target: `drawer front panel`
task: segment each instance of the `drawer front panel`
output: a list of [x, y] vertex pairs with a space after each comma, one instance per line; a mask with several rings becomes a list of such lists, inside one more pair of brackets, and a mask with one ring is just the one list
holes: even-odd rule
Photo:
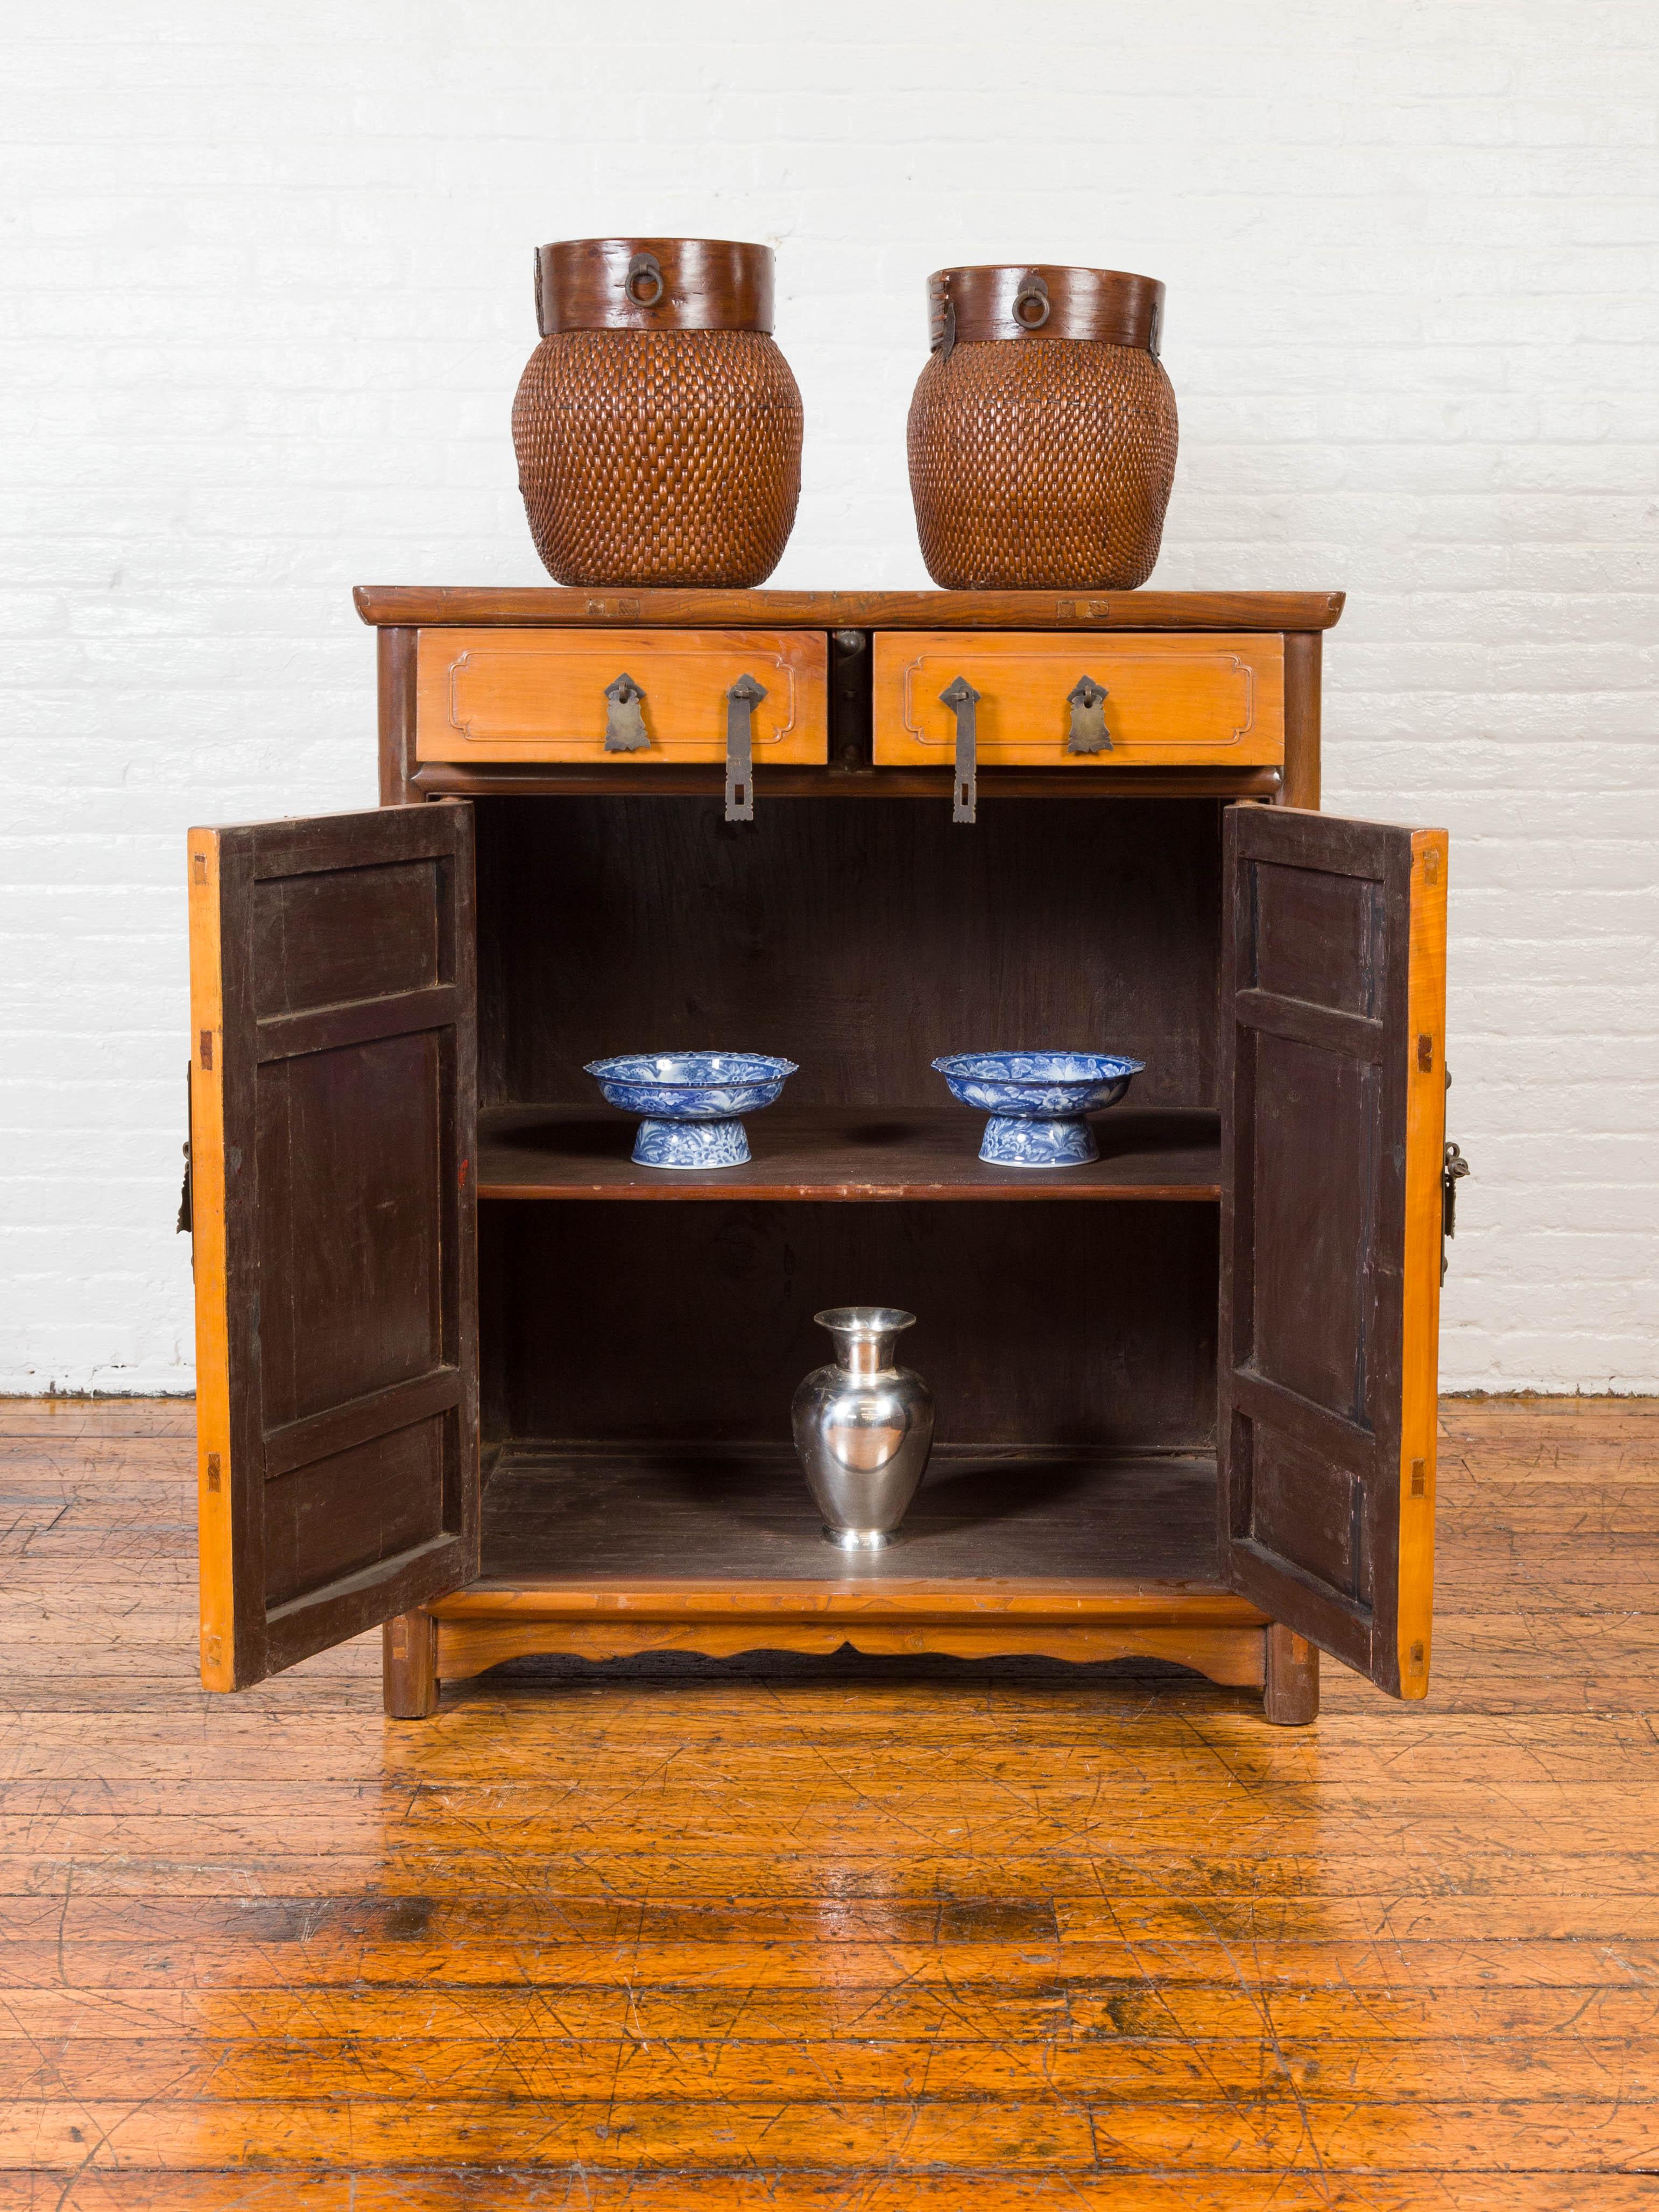
[[[480, 630], [422, 629], [417, 646], [416, 755], [422, 761], [501, 761], [625, 764], [723, 763], [726, 757], [728, 689], [745, 673], [763, 686], [767, 696], [752, 708], [754, 763], [817, 764], [827, 760], [827, 640], [821, 631]], [[625, 674], [637, 688], [647, 746], [638, 750], [606, 751], [607, 688]]]
[[[939, 696], [959, 676], [980, 694], [975, 711], [978, 762], [984, 766], [1110, 769], [1114, 767], [1255, 766], [1280, 764], [1284, 757], [1283, 638], [1278, 635], [1089, 633], [887, 633], [876, 637], [874, 660], [874, 760], [878, 766], [949, 766], [953, 757], [957, 717]], [[1067, 695], [1085, 678], [1105, 690], [1104, 726], [1111, 750], [1079, 753], [1066, 749], [1073, 718]]]

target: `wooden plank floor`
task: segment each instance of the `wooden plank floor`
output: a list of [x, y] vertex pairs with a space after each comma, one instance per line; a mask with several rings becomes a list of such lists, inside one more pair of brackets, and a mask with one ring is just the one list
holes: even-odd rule
[[1600, 2211], [1659, 2199], [1659, 1401], [1449, 1402], [1443, 1410], [1441, 1605], [1430, 1703], [1401, 1707], [1329, 1666], [1324, 1717], [1302, 1733], [1267, 1729], [1254, 1699], [1195, 1680], [939, 1662], [577, 1668], [462, 1686], [428, 1724], [385, 1723], [368, 1642], [234, 1698], [197, 1688], [188, 1405], [0, 1401], [6, 1565], [0, 1604], [0, 2212], [572, 2207], [588, 2212], [1000, 2212], [1005, 2208]]

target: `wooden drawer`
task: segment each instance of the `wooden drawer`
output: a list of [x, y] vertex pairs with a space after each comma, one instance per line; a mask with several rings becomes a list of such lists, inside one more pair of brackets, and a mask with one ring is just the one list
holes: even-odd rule
[[[1284, 758], [1284, 639], [1275, 635], [1095, 633], [891, 633], [877, 635], [874, 657], [874, 761], [879, 766], [949, 766], [953, 757], [957, 718], [939, 696], [959, 675], [981, 694], [975, 709], [978, 762], [983, 766], [1080, 768], [1278, 765]], [[1112, 750], [1083, 755], [1066, 750], [1072, 716], [1066, 696], [1085, 676], [1106, 690], [1105, 726]]]
[[[723, 763], [726, 755], [727, 690], [745, 673], [764, 686], [767, 696], [753, 708], [754, 763], [817, 764], [827, 760], [826, 635], [814, 631], [555, 630], [440, 629], [420, 630], [417, 647], [416, 755], [422, 761], [601, 762], [609, 764]], [[639, 688], [648, 747], [635, 751], [606, 751], [607, 688], [625, 673]]]

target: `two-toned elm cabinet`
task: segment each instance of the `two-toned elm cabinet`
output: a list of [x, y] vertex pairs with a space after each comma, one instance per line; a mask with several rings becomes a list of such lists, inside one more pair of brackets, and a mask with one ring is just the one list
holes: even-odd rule
[[[1319, 813], [1320, 647], [1340, 596], [370, 590], [357, 603], [380, 641], [380, 810], [190, 834], [203, 1679], [228, 1690], [385, 1623], [388, 1711], [423, 1717], [447, 1681], [530, 1654], [788, 1651], [1159, 1657], [1263, 1692], [1270, 1720], [1311, 1718], [1322, 1650], [1405, 1698], [1429, 1681], [1443, 1138], [1444, 835]], [[825, 1547], [788, 1444], [792, 1389], [824, 1356], [817, 1309], [877, 1300], [916, 1313], [908, 1355], [936, 1393], [937, 1451], [899, 1545], [863, 1561]], [[634, 1166], [630, 1121], [599, 1103], [582, 1063], [618, 1051], [713, 1046], [785, 1054], [800, 1064], [783, 1103], [751, 1121], [750, 1164], [691, 1176]], [[1112, 1049], [1147, 1063], [1129, 1102], [1098, 1121], [1099, 1164], [1034, 1171], [981, 1164], [978, 1116], [950, 1103], [929, 1062], [945, 1051], [1019, 1046]]]

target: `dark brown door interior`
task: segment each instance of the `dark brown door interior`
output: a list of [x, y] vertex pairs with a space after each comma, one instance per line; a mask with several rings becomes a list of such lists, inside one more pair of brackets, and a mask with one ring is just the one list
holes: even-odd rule
[[1418, 1233], [1425, 1207], [1437, 1204], [1439, 1131], [1443, 1097], [1443, 836], [1285, 810], [1232, 808], [1225, 832], [1222, 1030], [1223, 1191], [1219, 1447], [1221, 1554], [1231, 1583], [1278, 1619], [1397, 1695], [1425, 1689], [1431, 1558], [1434, 1334], [1437, 1328], [1438, 1243]]
[[[475, 1148], [476, 1067], [471, 808], [447, 804], [191, 833], [198, 1323], [202, 1430], [204, 1674], [213, 1686], [243, 1686], [464, 1582], [476, 1571], [477, 1502]], [[204, 1196], [223, 1194], [204, 1220]]]

